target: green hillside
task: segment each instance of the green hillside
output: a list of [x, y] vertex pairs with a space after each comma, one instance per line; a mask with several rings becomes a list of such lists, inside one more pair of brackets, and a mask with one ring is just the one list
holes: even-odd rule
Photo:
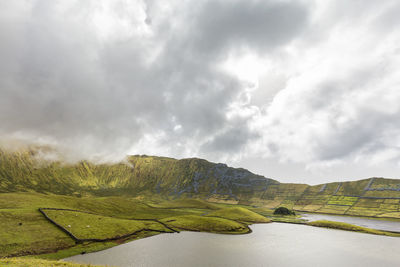
[[[171, 205], [164, 199], [143, 200], [139, 198], [129, 197], [99, 197], [93, 196], [83, 197], [67, 196], [29, 192], [19, 193], [0, 193], [0, 258], [7, 256], [41, 255], [42, 258], [59, 259], [85, 252], [96, 251], [120, 244], [124, 242], [162, 233], [173, 233], [185, 230], [237, 234], [249, 232], [248, 223], [227, 216], [213, 217], [208, 217], [204, 215], [225, 207], [221, 204], [215, 204], [205, 205], [205, 201], [197, 201], [181, 199], [177, 201], [171, 201]], [[187, 202], [189, 205], [178, 206], [179, 202], [183, 203]]]
[[215, 197], [219, 198], [239, 200], [245, 195], [251, 195], [264, 190], [268, 184], [279, 184], [275, 180], [267, 179], [262, 176], [256, 175], [244, 169], [231, 168], [223, 164], [216, 164], [197, 158], [177, 160], [171, 158], [144, 156], [129, 156], [125, 163], [109, 164], [95, 164], [84, 161], [74, 164], [44, 161], [37, 157], [35, 150], [26, 151], [9, 153], [4, 151], [0, 151], [0, 192], [14, 192], [33, 191], [43, 193], [49, 193], [80, 196], [89, 195], [103, 196], [120, 195], [158, 194], [174, 198], [197, 196], [208, 198]]
[[150, 198], [157, 196], [169, 201], [185, 198], [196, 198], [218, 203], [242, 204], [268, 208], [275, 208], [279, 206], [285, 206], [300, 211], [367, 216], [400, 218], [399, 202], [400, 198], [400, 180], [396, 179], [372, 178], [349, 182], [337, 182], [312, 186], [301, 184], [280, 183], [275, 180], [251, 173], [247, 170], [239, 168], [231, 168], [224, 164], [218, 164], [195, 158], [178, 160], [164, 157], [144, 156], [128, 156], [125, 162], [110, 164], [96, 164], [84, 161], [72, 164], [57, 162], [45, 161], [39, 157], [38, 148], [28, 150], [13, 152], [0, 151], [0, 192], [33, 192], [75, 196], [79, 197], [90, 196], [122, 196]]
[[98, 164], [82, 161], [73, 164], [59, 161], [49, 161], [42, 158], [40, 149], [34, 148], [26, 150], [13, 152], [0, 151], [0, 257], [8, 256], [40, 255], [41, 258], [58, 259], [73, 255], [104, 249], [127, 241], [163, 233], [171, 233], [188, 230], [235, 234], [249, 233], [248, 224], [275, 221], [283, 221], [298, 222], [297, 218], [277, 218], [272, 215], [272, 209], [281, 206], [300, 211], [395, 218], [400, 218], [399, 202], [400, 198], [400, 180], [394, 179], [373, 178], [350, 182], [339, 182], [313, 186], [302, 184], [279, 183], [275, 180], [254, 174], [245, 169], [231, 168], [223, 164], [218, 164], [195, 158], [178, 160], [170, 158], [146, 156], [129, 156], [125, 162], [110, 164]]

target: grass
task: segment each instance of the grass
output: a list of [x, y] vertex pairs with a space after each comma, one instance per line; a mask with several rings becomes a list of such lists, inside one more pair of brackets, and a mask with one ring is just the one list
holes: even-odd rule
[[[109, 236], [115, 234], [122, 234], [117, 228], [121, 226], [128, 231], [135, 230], [142, 222], [125, 220], [137, 218], [149, 218], [158, 219], [166, 217], [201, 213], [198, 211], [191, 211], [189, 208], [184, 211], [178, 210], [171, 210], [151, 208], [134, 199], [113, 197], [96, 198], [96, 197], [81, 198], [65, 196], [49, 195], [34, 193], [5, 193], [0, 195], [0, 257], [5, 256], [16, 256], [49, 253], [63, 249], [72, 247], [76, 244], [71, 238], [47, 220], [38, 212], [38, 208], [42, 207], [51, 208], [61, 208], [74, 209], [101, 214], [100, 217], [87, 216], [84, 214], [76, 214], [65, 212], [63, 217], [56, 213], [51, 215], [67, 225], [72, 223], [78, 234], [82, 234], [83, 237], [87, 237], [93, 227], [98, 230], [103, 225], [103, 230], [96, 233], [95, 237]], [[90, 228], [83, 228], [90, 224]], [[97, 219], [94, 223], [93, 217]], [[106, 224], [111, 226], [110, 230]]]
[[242, 207], [232, 207], [230, 208], [226, 208], [213, 211], [207, 214], [206, 216], [220, 217], [227, 218], [233, 220], [252, 223], [267, 223], [272, 221], [263, 216], [255, 212]]
[[384, 231], [377, 230], [359, 226], [347, 223], [331, 221], [323, 220], [318, 220], [320, 221], [315, 221], [307, 223], [307, 225], [319, 227], [329, 228], [350, 231], [365, 233], [379, 235], [392, 236], [396, 236], [396, 237], [400, 236], [400, 234]]
[[[218, 209], [226, 209], [225, 205], [209, 203], [199, 200], [190, 200], [186, 204], [185, 200], [171, 201], [156, 198], [148, 199], [140, 199], [129, 197], [76, 197], [28, 192], [24, 193], [6, 193], [0, 194], [0, 257], [32, 255], [41, 255], [41, 257], [57, 259], [78, 254], [82, 252], [96, 251], [117, 245], [122, 242], [158, 234], [153, 231], [140, 232], [130, 237], [119, 241], [86, 243], [77, 245], [73, 239], [50, 222], [39, 212], [37, 208], [53, 208], [79, 210], [75, 211], [43, 209], [48, 216], [80, 239], [105, 239], [125, 235], [143, 229], [162, 230], [169, 231], [163, 225], [154, 221], [148, 221], [140, 219], [149, 219], [165, 221], [174, 220], [176, 221], [165, 223], [170, 226], [193, 231], [202, 231], [232, 233], [244, 233], [249, 231], [246, 224], [228, 218], [241, 219], [237, 215], [233, 217], [224, 211], [221, 217], [227, 216], [227, 218], [215, 218], [202, 215], [214, 212]], [[247, 211], [253, 216], [251, 221], [258, 221], [260, 216], [253, 212]], [[241, 212], [246, 209], [240, 208]]]
[[[39, 155], [58, 152], [50, 147], [31, 146], [27, 148], [12, 152], [0, 150], [0, 192], [39, 192], [47, 194], [67, 195], [80, 197], [89, 201], [94, 196], [99, 197], [120, 196], [115, 199], [121, 202], [123, 198], [129, 199], [135, 196], [146, 196], [147, 199], [155, 197], [160, 199], [150, 204], [155, 208], [178, 209], [188, 208], [193, 209], [212, 209], [207, 203], [200, 200], [192, 200], [199, 203], [189, 203], [181, 198], [203, 198], [220, 202], [251, 205], [273, 208], [284, 205], [292, 209], [308, 211], [369, 216], [379, 216], [383, 213], [390, 217], [398, 218], [400, 213], [399, 202], [387, 203], [381, 203], [376, 199], [371, 199], [365, 207], [356, 205], [365, 197], [400, 198], [400, 191], [387, 190], [398, 188], [400, 181], [396, 179], [385, 179], [381, 178], [367, 179], [357, 181], [310, 186], [303, 184], [280, 183], [274, 180], [268, 180], [268, 185], [256, 181], [264, 178], [251, 173], [246, 170], [230, 168], [225, 165], [212, 163], [205, 160], [195, 158], [179, 160], [163, 157], [143, 156], [128, 156], [125, 163], [103, 164], [96, 164], [85, 161], [72, 164], [62, 162], [62, 155], [59, 163], [42, 160]], [[132, 216], [139, 215], [152, 219], [153, 213], [145, 213], [147, 209], [142, 209]], [[91, 211], [93, 205], [80, 202], [80, 210]], [[121, 213], [126, 215], [131, 214], [131, 209], [126, 205], [122, 204], [125, 210]], [[162, 217], [169, 216], [168, 211], [163, 213], [159, 210], [154, 210]], [[180, 199], [170, 203], [160, 198], [171, 198]], [[332, 206], [346, 206], [352, 209], [337, 209]], [[110, 202], [104, 203], [95, 199], [101, 205], [113, 206]], [[105, 215], [110, 216], [113, 210], [108, 209]], [[227, 192], [234, 194], [239, 200], [235, 200]], [[373, 191], [364, 191], [368, 184]], [[117, 214], [121, 205], [115, 204]], [[235, 184], [246, 185], [238, 188]]]
[[[119, 236], [145, 228], [157, 230], [166, 229], [160, 224], [138, 219], [151, 219], [158, 220], [177, 230], [199, 231], [216, 233], [241, 234], [250, 232], [247, 223], [273, 221], [278, 222], [305, 223], [297, 216], [273, 216], [273, 210], [259, 207], [257, 208], [244, 205], [234, 205], [210, 203], [200, 200], [178, 200], [170, 201], [158, 198], [146, 199], [127, 197], [77, 197], [27, 192], [25, 193], [6, 193], [0, 194], [0, 257], [32, 255], [38, 255], [37, 257], [49, 259], [59, 259], [85, 252], [92, 252], [108, 248], [124, 242], [158, 234], [153, 231], [140, 232], [134, 235], [121, 240], [102, 242], [86, 242], [82, 244], [75, 244], [74, 240], [46, 219], [42, 214], [38, 212], [38, 208], [55, 208], [79, 210], [85, 212], [50, 210], [44, 210], [49, 217], [69, 230], [80, 238], [96, 238], [101, 239]], [[359, 205], [369, 204], [368, 200]]]
[[0, 257], [4, 256], [34, 254], [38, 254], [73, 246], [75, 242], [56, 227], [45, 219], [40, 213], [35, 210], [25, 209], [11, 209], [7, 210], [0, 210], [0, 241]]
[[301, 219], [301, 216], [273, 216], [270, 218], [272, 221], [273, 222], [290, 223], [299, 224], [303, 224], [307, 221], [303, 219]]
[[327, 213], [334, 214], [343, 215], [347, 210], [348, 212], [349, 206], [333, 205], [326, 205], [316, 211], [322, 213]]
[[5, 259], [0, 259], [0, 266], [19, 267], [28, 267], [32, 266], [39, 267], [88, 267], [90, 266], [95, 267], [95, 265], [79, 264], [65, 262], [61, 261], [47, 260], [28, 258], [23, 259], [21, 258], [9, 258]]
[[332, 196], [327, 203], [329, 205], [337, 205], [348, 206], [352, 206], [358, 199], [358, 197], [339, 196], [338, 196]]
[[[145, 205], [140, 201], [128, 198], [108, 197], [101, 198], [91, 197], [79, 198], [75, 197], [33, 193], [5, 193], [0, 195], [0, 257], [5, 256], [38, 254], [52, 252], [75, 245], [74, 241], [68, 236], [51, 223], [45, 219], [43, 215], [38, 212], [38, 207], [75, 209], [100, 214], [105, 217], [112, 217], [116, 219], [151, 218], [158, 218], [169, 217], [174, 215], [197, 214], [200, 212], [188, 209], [184, 211], [176, 210], [166, 210], [151, 208]], [[84, 226], [89, 225], [86, 221]], [[113, 219], [113, 223], [118, 222]]]
[[177, 209], [187, 208], [206, 209], [218, 209], [221, 207], [217, 205], [203, 200], [195, 199], [177, 199], [179, 200], [166, 201], [166, 200], [158, 202], [158, 203], [151, 204], [151, 206], [156, 208]]
[[167, 218], [160, 220], [167, 224], [171, 227], [176, 228], [180, 230], [197, 231], [217, 233], [231, 233], [235, 234], [240, 233], [247, 233], [251, 230], [246, 226], [248, 225], [231, 220], [223, 218], [212, 217], [208, 217], [195, 215], [186, 215], [180, 216]]
[[152, 221], [121, 219], [86, 213], [66, 210], [45, 210], [45, 212], [50, 218], [73, 234], [75, 236], [80, 239], [102, 239], [113, 238], [146, 229], [150, 229], [169, 232], [170, 231], [161, 224], [154, 221]]

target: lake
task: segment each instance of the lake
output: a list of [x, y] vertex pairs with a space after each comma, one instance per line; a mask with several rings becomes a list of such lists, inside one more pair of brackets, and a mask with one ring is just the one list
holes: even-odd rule
[[305, 219], [308, 221], [325, 220], [343, 222], [352, 224], [365, 227], [374, 229], [381, 230], [396, 232], [400, 232], [400, 220], [392, 220], [392, 221], [385, 219], [386, 220], [375, 218], [369, 218], [349, 216], [337, 215], [315, 214], [301, 214], [303, 219]]
[[292, 224], [275, 223], [251, 225], [253, 233], [242, 235], [230, 235], [190, 232], [182, 232], [178, 234], [163, 234], [126, 243], [103, 251], [70, 257], [64, 260], [73, 262], [99, 264], [114, 266], [219, 266], [272, 266], [276, 267], [285, 266], [349, 266], [353, 267], [360, 266], [377, 266], [381, 267], [390, 266], [400, 266], [400, 238], [381, 236]]

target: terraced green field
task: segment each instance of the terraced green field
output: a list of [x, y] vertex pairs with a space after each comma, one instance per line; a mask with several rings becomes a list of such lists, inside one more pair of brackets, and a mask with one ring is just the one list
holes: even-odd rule
[[326, 204], [329, 205], [335, 205], [350, 206], [354, 205], [355, 201], [356, 203], [359, 198], [358, 197], [340, 196], [331, 196]]
[[44, 211], [47, 216], [78, 239], [84, 240], [85, 239], [107, 239], [119, 237], [140, 231], [146, 230], [148, 231], [173, 232], [162, 224], [156, 221], [144, 220], [121, 219], [112, 217], [98, 215], [79, 211], [65, 210], [57, 210], [45, 209]]
[[[37, 255], [46, 258], [57, 259], [85, 252], [94, 251], [110, 247], [126, 241], [153, 235], [163, 232], [170, 233], [181, 230], [201, 231], [236, 234], [249, 232], [246, 222], [237, 220], [231, 216], [229, 212], [221, 212], [218, 217], [203, 216], [222, 209], [226, 211], [225, 205], [208, 203], [204, 201], [195, 199], [172, 201], [169, 207], [168, 201], [155, 198], [145, 201], [136, 198], [116, 197], [79, 197], [40, 194], [36, 193], [2, 193], [0, 199], [0, 257], [8, 256]], [[264, 222], [270, 221], [254, 212], [241, 208], [240, 211], [248, 216], [246, 220], [259, 221], [264, 218]], [[38, 211], [39, 207], [53, 221], [67, 231], [64, 231], [47, 219]]]

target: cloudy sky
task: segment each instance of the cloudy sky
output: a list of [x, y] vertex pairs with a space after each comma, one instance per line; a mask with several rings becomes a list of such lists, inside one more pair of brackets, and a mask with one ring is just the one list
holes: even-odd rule
[[351, 180], [373, 176], [400, 177], [400, 18], [400, 2], [396, 0], [214, 0], [210, 1], [100, 0], [75, 1], [71, 0], [0, 0], [0, 136], [2, 140], [15, 139], [54, 145], [71, 157], [118, 159], [127, 154], [145, 154], [178, 157], [200, 157], [234, 166], [248, 168], [254, 172], [286, 182], [303, 182], [312, 184], [340, 180]]

